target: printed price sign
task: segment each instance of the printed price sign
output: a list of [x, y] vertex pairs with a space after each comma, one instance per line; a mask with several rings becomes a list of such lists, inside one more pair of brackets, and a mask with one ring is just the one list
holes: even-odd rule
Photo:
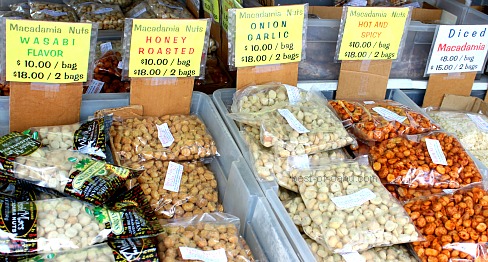
[[86, 82], [90, 52], [92, 23], [67, 23], [20, 20], [14, 20], [6, 19], [6, 80], [18, 82], [62, 83]]
[[205, 12], [212, 15], [213, 19], [218, 23], [220, 22], [220, 17], [219, 13], [220, 13], [218, 0], [204, 0], [204, 12]]
[[436, 37], [433, 45], [431, 49], [430, 59], [426, 70], [426, 74], [464, 72], [482, 71], [487, 52], [488, 35], [487, 32], [488, 25], [442, 25], [438, 27]]
[[297, 62], [301, 61], [302, 51], [303, 28], [305, 9], [305, 5], [291, 5], [289, 6], [280, 6], [256, 8], [247, 8], [235, 10], [235, 20], [236, 28], [235, 32], [240, 32], [235, 35], [235, 67], [243, 67], [261, 65]]
[[385, 8], [373, 7], [345, 7], [345, 22], [341, 23], [341, 28], [340, 32], [343, 32], [342, 40], [338, 42], [338, 44], [336, 56], [337, 60], [392, 60], [397, 59], [399, 49], [404, 33], [407, 22], [410, 18], [410, 8], [395, 8], [389, 7]]
[[184, 77], [199, 76], [202, 60], [202, 56], [205, 40], [208, 40], [207, 28], [209, 19], [194, 19], [190, 20], [182, 19], [134, 19], [133, 22], [130, 49], [129, 72], [129, 77]]

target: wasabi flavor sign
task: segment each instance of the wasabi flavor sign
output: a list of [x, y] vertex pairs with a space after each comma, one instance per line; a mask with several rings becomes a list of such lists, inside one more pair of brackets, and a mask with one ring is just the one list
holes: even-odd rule
[[6, 80], [18, 82], [63, 83], [87, 82], [88, 63], [89, 63], [92, 23], [67, 23], [6, 19]]
[[202, 54], [205, 43], [208, 39], [207, 31], [209, 19], [133, 19], [132, 32], [130, 44], [129, 77], [184, 77], [199, 76], [202, 60]]
[[309, 6], [303, 5], [292, 5], [288, 6], [280, 6], [256, 8], [235, 9], [235, 24], [236, 28], [233, 32], [239, 32], [235, 34], [235, 67], [243, 67], [250, 66], [296, 62], [300, 62], [302, 55], [302, 46], [305, 9]]
[[456, 73], [481, 71], [486, 58], [488, 41], [488, 35], [487, 31], [488, 25], [438, 25], [436, 37], [431, 49], [430, 59], [426, 70], [426, 74], [445, 73]]

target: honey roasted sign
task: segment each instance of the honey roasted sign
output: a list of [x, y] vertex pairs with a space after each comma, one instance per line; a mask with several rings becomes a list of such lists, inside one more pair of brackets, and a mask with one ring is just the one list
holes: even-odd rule
[[70, 23], [17, 20], [6, 19], [6, 81], [25, 82], [63, 83], [86, 82], [89, 62], [92, 33], [92, 24], [88, 23]]
[[128, 74], [129, 77], [183, 77], [200, 76], [201, 72], [202, 56], [205, 47], [208, 42], [208, 19], [173, 19], [134, 19], [132, 22], [132, 33], [130, 39], [130, 56]]

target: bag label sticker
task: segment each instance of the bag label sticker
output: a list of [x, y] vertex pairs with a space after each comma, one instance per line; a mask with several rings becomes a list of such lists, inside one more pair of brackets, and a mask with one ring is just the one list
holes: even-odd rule
[[447, 165], [447, 161], [441, 146], [438, 140], [434, 139], [430, 139], [426, 138], [425, 141], [428, 151], [433, 163], [441, 165]]
[[156, 125], [158, 132], [158, 137], [163, 147], [167, 147], [171, 146], [175, 139], [174, 138], [169, 128], [167, 123], [164, 123], [160, 125]]
[[384, 118], [389, 121], [396, 121], [401, 123], [405, 121], [408, 118], [405, 116], [401, 116], [385, 108], [381, 107], [373, 107], [372, 110], [379, 114]]
[[168, 190], [174, 192], [179, 192], [179, 189], [181, 181], [183, 170], [183, 165], [178, 164], [174, 162], [169, 162], [164, 183], [163, 189]]
[[179, 249], [181, 253], [183, 259], [188, 260], [200, 260], [206, 262], [227, 262], [227, 258], [224, 247], [216, 250], [214, 250], [204, 251], [193, 248], [185, 247], [179, 247]]
[[337, 208], [341, 210], [360, 206], [366, 202], [376, 198], [376, 196], [370, 189], [366, 188], [364, 188], [355, 193], [338, 197], [331, 198], [331, 199], [337, 207]]
[[310, 132], [306, 127], [302, 125], [292, 113], [287, 109], [278, 109], [278, 111], [285, 119], [292, 128], [296, 131], [301, 134]]

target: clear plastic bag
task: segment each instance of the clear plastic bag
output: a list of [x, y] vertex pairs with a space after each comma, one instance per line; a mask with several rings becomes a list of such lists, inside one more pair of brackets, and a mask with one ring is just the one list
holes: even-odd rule
[[373, 168], [381, 179], [384, 184], [393, 184], [409, 186], [411, 188], [430, 188], [455, 189], [476, 182], [482, 181], [482, 175], [472, 159], [463, 148], [460, 142], [453, 136], [443, 132], [436, 131], [428, 134], [417, 135], [404, 137], [399, 137], [383, 141], [377, 144], [370, 149], [370, 154], [373, 164]]
[[373, 247], [397, 244], [423, 240], [422, 236], [418, 233], [412, 221], [400, 204], [383, 186], [374, 172], [368, 164], [367, 157], [363, 157], [355, 160], [337, 160], [301, 169], [297, 178], [300, 194], [313, 222], [320, 227], [322, 233], [318, 242], [323, 243], [331, 250], [336, 253], [341, 253], [366, 250]]
[[443, 129], [457, 136], [465, 149], [473, 153], [479, 150], [488, 150], [488, 117], [482, 114], [454, 111], [441, 111], [428, 109], [427, 112]]
[[[158, 217], [167, 218], [174, 218], [187, 217], [203, 213], [208, 213], [222, 211], [223, 207], [219, 203], [217, 183], [215, 176], [202, 162], [181, 162], [177, 164], [173, 162], [152, 160], [146, 163], [146, 168], [143, 173], [137, 180], [148, 200], [151, 207]], [[173, 166], [182, 166], [181, 175], [178, 175]], [[172, 186], [168, 186], [170, 182], [176, 180], [182, 181]]]
[[41, 1], [29, 0], [30, 12], [31, 18], [35, 20], [51, 21], [70, 22], [77, 22], [78, 18], [74, 10], [68, 6], [54, 1], [45, 0]]
[[80, 22], [93, 22], [98, 24], [98, 30], [115, 30], [122, 31], [124, 27], [125, 17], [122, 11], [118, 5], [113, 5], [103, 4], [91, 2], [88, 2], [73, 6], [77, 12]]
[[[239, 227], [240, 223], [238, 218], [229, 214], [221, 213], [214, 213], [210, 214], [203, 214], [187, 218], [177, 219], [171, 221], [163, 226], [165, 232], [158, 236], [159, 244], [159, 257], [161, 261], [167, 261], [171, 259], [178, 261], [189, 259], [198, 260], [204, 260], [204, 258], [212, 257], [216, 261], [246, 261], [253, 261], [252, 254], [241, 245], [239, 235]], [[191, 252], [195, 256], [189, 256]]]
[[147, 0], [147, 2], [152, 9], [152, 10], [156, 15], [157, 18], [184, 19], [193, 19], [193, 16], [184, 5], [177, 1], [171, 0]]
[[241, 135], [249, 148], [248, 157], [253, 163], [253, 173], [257, 175], [257, 178], [263, 181], [272, 181], [276, 180], [279, 186], [298, 193], [298, 187], [297, 187], [293, 177], [293, 172], [290, 161], [294, 162], [294, 165], [305, 162], [316, 161], [320, 159], [341, 159], [346, 158], [346, 155], [342, 149], [321, 152], [313, 155], [302, 155], [294, 159], [275, 157], [275, 156], [272, 150], [261, 145], [259, 141], [259, 133], [258, 129], [252, 126], [244, 125], [243, 129], [247, 131], [241, 131]]
[[39, 187], [28, 182], [24, 180], [16, 178], [6, 174], [0, 172], [0, 199], [9, 198], [18, 201], [31, 201], [49, 199], [54, 198], [63, 197], [63, 195], [56, 191], [48, 188]]
[[30, 262], [37, 262], [41, 261], [48, 262], [63, 262], [67, 261], [74, 262], [94, 262], [139, 261], [158, 261], [156, 238], [140, 238], [138, 239], [112, 240], [106, 243], [98, 244], [81, 249], [57, 252], [43, 253], [36, 255], [31, 255], [27, 257], [22, 256], [20, 257], [6, 257], [7, 261]]
[[71, 198], [58, 198], [46, 200], [23, 202], [18, 202], [7, 199], [3, 202], [1, 213], [5, 226], [0, 230], [2, 234], [0, 246], [1, 253], [5, 255], [38, 252], [47, 252], [80, 249], [104, 242], [110, 239], [121, 239], [154, 236], [162, 232], [161, 227], [157, 221], [149, 222], [132, 212], [115, 212], [98, 207], [93, 207]]
[[30, 17], [30, 7], [28, 2], [20, 2], [22, 3], [18, 3], [10, 4], [9, 6], [11, 11], [14, 11], [22, 13]]
[[261, 143], [268, 148], [272, 146], [276, 156], [282, 157], [286, 157], [307, 154], [313, 154], [325, 151], [337, 149], [356, 143], [355, 139], [347, 132], [342, 123], [336, 116], [326, 105], [298, 105], [288, 106], [282, 109], [267, 113], [266, 121], [263, 121], [261, 125]]
[[19, 19], [31, 19], [30, 14], [26, 14], [22, 12], [14, 11], [0, 11], [0, 17], [16, 18]]
[[239, 122], [246, 124], [258, 126], [264, 119], [265, 113], [279, 108], [300, 102], [306, 101], [308, 96], [307, 92], [296, 87], [277, 83], [274, 83], [262, 85], [250, 86], [237, 91], [234, 95], [233, 102], [229, 116]]
[[[125, 181], [138, 176], [138, 172], [109, 164], [103, 161], [93, 160], [86, 155], [74, 151], [66, 150], [56, 150], [52, 151], [39, 148], [39, 142], [27, 136], [17, 133], [12, 133], [1, 138], [1, 145], [5, 147], [1, 152], [0, 163], [0, 170], [18, 178], [26, 180], [38, 186], [54, 189], [61, 193], [69, 195], [92, 204], [101, 206], [125, 185]], [[13, 143], [17, 145], [8, 147]], [[8, 152], [5, 148], [11, 148]]]
[[182, 161], [195, 160], [212, 157], [216, 155], [217, 151], [214, 140], [208, 132], [203, 122], [195, 115], [167, 115], [159, 117], [154, 117], [119, 119], [114, 119], [111, 129], [111, 135], [116, 155], [120, 158], [120, 164], [136, 169], [144, 168], [145, 162], [153, 160], [161, 160]]
[[102, 87], [101, 92], [105, 93], [122, 92], [130, 92], [130, 82], [122, 82], [122, 69], [118, 68], [119, 63], [122, 61], [122, 57], [120, 53], [114, 50], [109, 50], [100, 58], [95, 62], [95, 66], [94, 70], [93, 79], [98, 81], [102, 83]]
[[[410, 254], [409, 250], [403, 245], [395, 245], [387, 247], [378, 247], [367, 250], [360, 253], [360, 257], [366, 261], [372, 261], [376, 262], [387, 261], [412, 262], [416, 262], [417, 260], [414, 256]], [[314, 255], [318, 261], [327, 262], [346, 262], [352, 260], [346, 260], [339, 254], [335, 254], [331, 252], [325, 247], [319, 244], [306, 236], [302, 235], [307, 243], [311, 251]]]
[[352, 129], [357, 138], [366, 141], [381, 141], [403, 135], [410, 135], [431, 132], [429, 131], [439, 130], [439, 127], [431, 122], [428, 118], [397, 102], [392, 100], [374, 101], [368, 101], [360, 102], [339, 100], [335, 100], [329, 102], [342, 120], [352, 123]]
[[35, 139], [39, 140], [47, 150], [70, 150], [80, 152], [78, 153], [89, 155], [97, 159], [103, 160], [107, 158], [106, 148], [106, 144], [109, 140], [109, 133], [111, 117], [106, 115], [105, 117], [93, 119], [82, 123], [77, 123], [69, 125], [34, 127], [29, 128], [29, 130], [24, 132], [25, 135], [28, 132]]
[[280, 187], [279, 189], [278, 187], [278, 196], [281, 202], [283, 203], [289, 200], [291, 200], [297, 197], [299, 197], [299, 194], [295, 192], [288, 190], [284, 188]]
[[97, 61], [105, 55], [108, 51], [112, 51], [115, 53], [119, 53], [119, 56], [123, 51], [123, 44], [122, 40], [111, 40], [109, 41], [98, 41], [97, 44], [95, 51], [95, 61]]
[[[413, 248], [421, 261], [427, 261], [435, 258], [441, 261], [484, 261], [482, 256], [479, 257], [480, 260], [475, 260], [475, 256], [478, 256], [476, 243], [484, 243], [488, 242], [487, 228], [488, 212], [488, 193], [486, 190], [486, 186], [481, 183], [477, 183], [457, 190], [450, 194], [443, 194], [413, 199], [403, 206], [413, 220], [419, 230], [425, 237], [426, 241], [413, 243]], [[469, 251], [474, 249], [474, 253]]]
[[118, 5], [122, 8], [123, 8], [130, 5], [131, 4], [133, 0], [97, 0], [99, 1], [103, 4]]
[[142, 2], [135, 6], [125, 13], [125, 16], [128, 18], [151, 19], [157, 18], [156, 14], [153, 12], [149, 5], [145, 2]]

